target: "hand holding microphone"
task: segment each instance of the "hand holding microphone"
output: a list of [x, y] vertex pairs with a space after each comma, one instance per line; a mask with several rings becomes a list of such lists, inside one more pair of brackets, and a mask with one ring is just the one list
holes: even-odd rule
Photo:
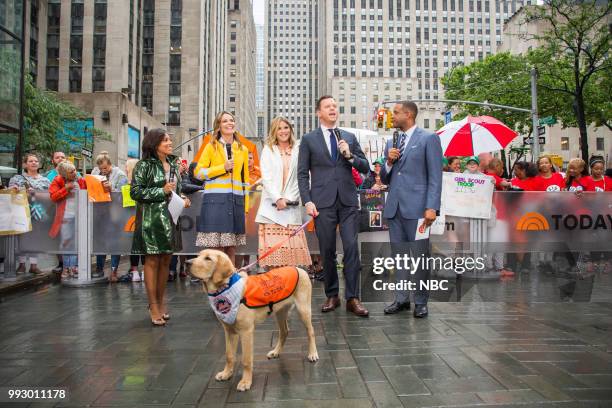
[[232, 145], [228, 143], [229, 144], [225, 144], [226, 151], [228, 160], [226, 161], [224, 166], [225, 170], [229, 172], [233, 169], [234, 163], [233, 159], [232, 158]]
[[398, 160], [400, 155], [400, 150], [399, 152], [398, 146], [399, 132], [395, 130], [393, 134], [392, 147], [388, 150], [387, 163], [390, 166], [392, 166], [394, 162]]
[[352, 155], [350, 151], [350, 147], [348, 143], [341, 137], [341, 133], [338, 129], [334, 129], [333, 132], [337, 140], [338, 144], [338, 149], [344, 158], [348, 160], [352, 159]]

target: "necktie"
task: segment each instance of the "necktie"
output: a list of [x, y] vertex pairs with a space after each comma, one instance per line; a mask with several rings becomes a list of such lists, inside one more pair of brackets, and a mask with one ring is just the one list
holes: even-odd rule
[[331, 153], [331, 157], [334, 162], [337, 160], [338, 156], [338, 150], [337, 141], [333, 131], [333, 129], [329, 129], [330, 134], [329, 134]]
[[404, 151], [406, 141], [406, 137], [407, 138], [405, 133], [401, 132], [400, 135], [400, 141], [398, 149], [399, 149], [400, 155], [400, 156], [398, 160], [401, 159], [402, 156]]

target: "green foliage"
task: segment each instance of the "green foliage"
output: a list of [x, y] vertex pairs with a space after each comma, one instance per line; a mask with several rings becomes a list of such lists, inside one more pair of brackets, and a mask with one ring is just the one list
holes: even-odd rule
[[[576, 127], [580, 129], [583, 160], [588, 158], [587, 124], [612, 128], [612, 63], [610, 59], [610, 45], [612, 41], [608, 24], [612, 10], [611, 2], [597, 4], [593, 1], [576, 2], [572, 0], [547, 0], [544, 6], [526, 7], [524, 23], [535, 22], [543, 29], [538, 34], [522, 34], [522, 40], [534, 40], [540, 46], [523, 55], [512, 55], [508, 53], [496, 54], [466, 66], [455, 67], [441, 79], [448, 99], [466, 100], [493, 103], [529, 109], [531, 105], [529, 72], [533, 66], [538, 69], [538, 113], [540, 117], [555, 116], [563, 127]], [[461, 104], [457, 104], [460, 112], [457, 116], [486, 114], [498, 118], [519, 132], [526, 133], [531, 130], [531, 120], [528, 114]]]
[[[506, 53], [499, 53], [488, 57], [481, 61], [476, 61], [467, 66], [457, 66], [447, 73], [441, 80], [445, 90], [445, 95], [447, 99], [483, 102], [511, 106], [519, 108], [530, 109], [530, 102], [529, 67], [525, 57], [513, 55]], [[454, 117], [459, 119], [469, 114], [474, 116], [483, 115], [493, 116], [517, 131], [525, 132], [531, 125], [529, 113], [510, 111], [505, 109], [465, 104], [458, 104], [454, 106], [460, 110]]]
[[[92, 116], [69, 103], [61, 100], [55, 92], [38, 89], [32, 82], [31, 76], [27, 75], [25, 82], [24, 95], [25, 99], [24, 118], [24, 137], [23, 152], [35, 151], [40, 155], [45, 167], [49, 164], [51, 155], [55, 151], [60, 150], [68, 152], [70, 147], [64, 138], [64, 121], [84, 119]], [[100, 129], [91, 129], [95, 140], [110, 140], [110, 135]]]

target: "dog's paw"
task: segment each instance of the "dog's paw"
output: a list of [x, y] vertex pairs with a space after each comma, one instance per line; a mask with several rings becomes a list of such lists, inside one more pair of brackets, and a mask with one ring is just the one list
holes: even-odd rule
[[251, 381], [248, 381], [244, 379], [243, 379], [238, 383], [237, 387], [237, 391], [242, 392], [249, 390], [250, 390], [252, 383]]
[[317, 352], [315, 350], [315, 352], [308, 355], [307, 357], [308, 361], [313, 362], [315, 362], [319, 360], [319, 357]]
[[274, 349], [267, 353], [267, 358], [270, 359], [275, 359], [279, 357], [280, 353]]
[[233, 373], [234, 372], [224, 370], [216, 374], [215, 379], [218, 381], [224, 381], [228, 380], [232, 377]]

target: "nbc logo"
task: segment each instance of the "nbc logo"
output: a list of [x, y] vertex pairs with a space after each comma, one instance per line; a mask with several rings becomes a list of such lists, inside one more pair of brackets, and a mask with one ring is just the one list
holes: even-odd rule
[[130, 217], [124, 226], [124, 232], [134, 232], [135, 230], [135, 215]]
[[545, 231], [550, 229], [549, 223], [545, 217], [541, 214], [537, 212], [530, 212], [523, 215], [518, 221], [516, 225], [516, 230], [523, 231]]

